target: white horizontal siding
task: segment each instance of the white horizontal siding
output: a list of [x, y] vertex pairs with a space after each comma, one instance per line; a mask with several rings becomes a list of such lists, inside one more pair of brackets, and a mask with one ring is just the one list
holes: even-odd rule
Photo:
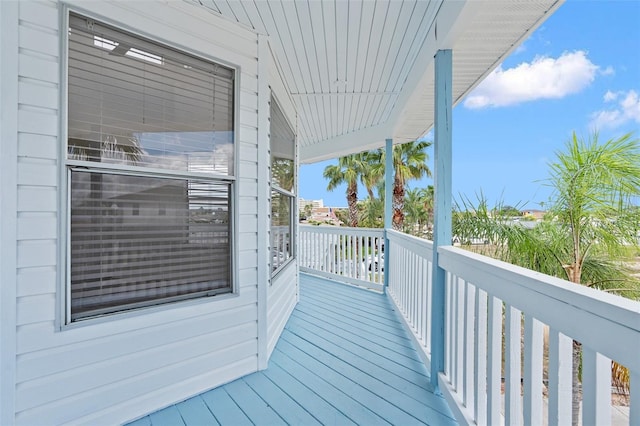
[[[255, 355], [242, 358], [242, 354], [246, 353], [251, 348], [249, 342], [245, 344], [229, 348], [216, 354], [218, 362], [224, 366], [213, 368], [211, 362], [204, 368], [205, 372], [186, 380], [184, 377], [185, 369], [181, 368], [167, 373], [167, 379], [171, 378], [168, 374], [173, 374], [177, 379], [171, 389], [159, 387], [147, 393], [138, 392], [136, 397], [112, 405], [111, 409], [90, 413], [83, 417], [78, 419], [77, 423], [91, 425], [110, 424], [114, 417], [125, 418], [133, 418], [139, 416], [140, 411], [151, 412], [157, 405], [168, 406], [175, 402], [175, 394], [194, 396], [209, 389], [201, 384], [216, 382], [226, 383], [236, 379], [238, 371], [254, 371], [257, 360]], [[200, 366], [198, 370], [204, 370]]]
[[129, 420], [256, 370], [257, 366], [257, 195], [257, 36], [243, 28], [182, 2], [86, 2], [68, 1], [79, 13], [87, 13], [141, 34], [206, 57], [239, 68], [237, 148], [239, 168], [237, 172], [237, 266], [238, 294], [190, 301], [118, 315], [96, 322], [60, 330], [59, 289], [57, 282], [61, 275], [59, 229], [59, 168], [63, 163], [59, 108], [63, 75], [60, 71], [61, 21], [60, 4], [54, 1], [22, 1], [19, 5], [18, 101], [16, 147], [18, 155], [17, 167], [16, 292], [16, 353], [15, 424], [104, 423], [112, 424]]
[[268, 354], [271, 354], [297, 302], [298, 277], [296, 261], [288, 265], [273, 278], [268, 295], [268, 310], [267, 314], [268, 320], [268, 327], [267, 331], [268, 335]]
[[18, 135], [18, 154], [22, 159], [32, 158], [36, 158], [56, 160], [58, 156], [58, 139], [54, 136], [38, 135], [26, 133], [22, 133]]
[[[175, 402], [178, 395], [182, 399], [201, 392], [209, 388], [220, 379], [222, 383], [234, 378], [240, 373], [242, 375], [255, 370], [255, 355], [245, 355], [255, 352], [255, 343], [248, 341], [239, 345], [227, 347], [217, 353], [211, 353], [198, 357], [189, 359], [182, 363], [136, 376], [113, 385], [104, 386], [44, 405], [27, 412], [19, 412], [16, 417], [16, 425], [49, 424], [97, 424], [90, 420], [81, 421], [82, 417], [101, 418], [100, 424], [112, 424], [122, 422], [157, 409], [158, 405], [165, 406]], [[209, 375], [212, 366], [224, 365], [229, 371], [222, 375]], [[156, 397], [148, 400], [148, 393], [162, 391], [163, 399]], [[246, 357], [253, 362], [240, 364], [235, 361]], [[141, 401], [131, 408], [131, 400]], [[121, 406], [130, 407], [129, 411], [123, 412]], [[159, 383], [170, 383], [171, 386], [162, 387]], [[190, 381], [187, 386], [181, 387], [183, 381]], [[156, 382], [155, 386], [148, 385]]]

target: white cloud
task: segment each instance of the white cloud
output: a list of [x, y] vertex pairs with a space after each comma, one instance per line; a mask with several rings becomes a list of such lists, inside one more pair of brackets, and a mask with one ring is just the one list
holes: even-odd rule
[[608, 90], [605, 94], [603, 98], [604, 102], [610, 102], [615, 101], [618, 97], [620, 93], [621, 92], [612, 92]]
[[514, 54], [519, 54], [524, 52], [528, 49], [527, 48], [525, 43], [522, 43], [515, 49]]
[[592, 83], [599, 68], [588, 59], [585, 51], [577, 51], [573, 52], [565, 52], [558, 59], [545, 56], [537, 57], [530, 63], [522, 63], [513, 68], [505, 69], [500, 66], [489, 75], [467, 98], [463, 104], [468, 108], [478, 108], [506, 106], [541, 99], [557, 99], [579, 92]]
[[602, 110], [595, 112], [591, 115], [591, 127], [595, 129], [608, 128], [617, 128], [629, 122], [634, 122], [640, 124], [640, 98], [638, 94], [634, 89], [627, 92], [616, 92], [606, 91], [604, 98], [605, 102], [617, 101], [615, 107], [606, 110]]
[[600, 73], [601, 75], [605, 76], [614, 75], [615, 73], [615, 71], [613, 67], [611, 66], [607, 66], [607, 67], [601, 70]]

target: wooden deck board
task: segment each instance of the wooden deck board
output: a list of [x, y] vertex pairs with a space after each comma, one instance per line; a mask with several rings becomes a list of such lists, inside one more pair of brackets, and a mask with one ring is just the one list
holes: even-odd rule
[[237, 380], [225, 386], [225, 389], [230, 396], [249, 418], [253, 424], [286, 425], [286, 422], [257, 394], [253, 390], [244, 380]]
[[329, 424], [338, 425], [358, 424], [365, 425], [398, 424], [456, 425], [444, 398], [433, 394], [427, 369], [421, 362], [392, 305], [386, 296], [301, 273], [301, 297], [272, 355], [268, 368], [149, 415], [131, 424], [142, 425], [162, 425], [171, 424], [202, 425], [282, 424], [301, 425]]
[[368, 324], [365, 324], [357, 319], [347, 317], [343, 314], [332, 312], [322, 306], [316, 306], [308, 303], [299, 307], [298, 312], [322, 318], [324, 324], [328, 324], [334, 327], [338, 327], [349, 330], [351, 333], [356, 334], [373, 341], [377, 342], [382, 346], [391, 349], [400, 353], [404, 353], [406, 348], [413, 349], [412, 342], [404, 336], [395, 334], [381, 329]]
[[247, 416], [228, 394], [224, 387], [220, 387], [204, 393], [202, 397], [209, 409], [213, 414], [218, 422], [222, 425], [232, 424], [241, 426], [244, 425], [251, 425], [253, 424]]
[[[286, 354], [278, 350], [274, 355], [274, 363], [293, 376], [300, 379], [301, 383], [308, 387], [311, 392], [330, 405], [329, 411], [321, 421], [325, 424], [388, 424], [383, 418], [378, 416], [370, 409], [355, 399], [347, 390], [337, 386], [331, 375], [327, 376], [316, 370], [306, 363], [304, 359], [300, 362], [294, 354]], [[304, 401], [305, 407], [312, 407], [319, 402], [316, 397]]]
[[315, 337], [324, 338], [354, 353], [359, 354], [363, 351], [365, 356], [371, 354], [373, 359], [371, 361], [387, 366], [389, 362], [398, 365], [402, 371], [408, 369], [421, 374], [427, 375], [424, 364], [420, 362], [415, 353], [408, 348], [404, 347], [403, 350], [393, 350], [384, 346], [379, 343], [381, 339], [368, 339], [361, 333], [354, 332], [340, 327], [342, 326], [323, 323], [321, 317], [306, 316], [304, 312], [300, 312], [297, 316], [291, 319], [291, 326], [300, 327], [302, 333], [307, 332], [311, 333]]
[[175, 425], [183, 425], [185, 424], [181, 415], [177, 407], [174, 405], [153, 413], [149, 417], [149, 421], [150, 419], [152, 425], [164, 425], [168, 426]]
[[281, 388], [273, 382], [264, 374], [253, 374], [244, 378], [245, 382], [257, 393], [280, 415], [287, 424], [302, 425], [320, 425], [321, 423], [301, 406]]
[[391, 385], [398, 390], [405, 392], [409, 395], [422, 395], [425, 390], [429, 390], [429, 386], [425, 384], [424, 376], [414, 371], [408, 370], [401, 372], [405, 374], [397, 374], [386, 367], [390, 360], [384, 359], [375, 359], [372, 352], [362, 351], [357, 352], [348, 350], [333, 343], [327, 340], [314, 338], [310, 343], [320, 345], [336, 358], [365, 373], [382, 380], [386, 383]]
[[180, 404], [176, 405], [185, 424], [189, 425], [193, 425], [197, 424], [204, 425], [204, 424], [214, 426], [219, 424], [201, 397], [195, 397], [187, 400]]

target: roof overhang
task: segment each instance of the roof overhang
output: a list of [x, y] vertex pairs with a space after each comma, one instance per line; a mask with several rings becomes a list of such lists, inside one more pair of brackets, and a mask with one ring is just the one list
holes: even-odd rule
[[301, 163], [308, 163], [383, 146], [385, 138], [393, 138], [395, 144], [418, 139], [432, 127], [434, 114], [434, 56], [439, 49], [453, 49], [453, 93], [454, 105], [462, 99], [535, 29], [559, 7], [563, 0], [529, 0], [521, 2], [505, 0], [408, 0], [268, 1], [238, 0], [192, 0], [221, 15], [269, 36], [277, 65], [297, 111], [296, 123]]

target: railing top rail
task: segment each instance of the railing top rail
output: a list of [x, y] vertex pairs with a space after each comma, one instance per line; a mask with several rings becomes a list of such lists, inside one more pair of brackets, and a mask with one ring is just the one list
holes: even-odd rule
[[390, 229], [387, 229], [387, 236], [391, 242], [396, 242], [400, 244], [404, 247], [416, 253], [426, 255], [432, 252], [433, 248], [433, 243], [432, 241], [413, 236], [405, 233]]
[[384, 230], [379, 228], [370, 228], [348, 227], [326, 226], [300, 225], [299, 230], [303, 232], [311, 232], [325, 234], [335, 234], [370, 237], [382, 237], [384, 234]]
[[[461, 249], [449, 246], [439, 247], [440, 266], [466, 281], [471, 283], [526, 313], [530, 314], [567, 335], [592, 347], [602, 353], [614, 351], [605, 342], [611, 340], [614, 347], [619, 346], [616, 350], [624, 359], [617, 359], [615, 355], [611, 357], [636, 371], [640, 371], [640, 360], [637, 356], [640, 351], [640, 302], [631, 300], [583, 286]], [[625, 359], [632, 365], [624, 364]]]

